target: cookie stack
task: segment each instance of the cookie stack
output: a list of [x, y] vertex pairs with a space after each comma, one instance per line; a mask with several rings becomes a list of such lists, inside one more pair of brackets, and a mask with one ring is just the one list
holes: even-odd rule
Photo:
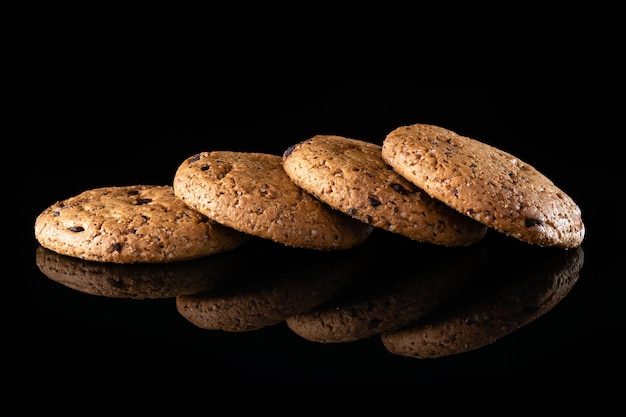
[[468, 246], [482, 239], [490, 229], [530, 244], [570, 249], [580, 246], [586, 234], [580, 208], [569, 196], [535, 168], [508, 153], [482, 142], [434, 125], [415, 124], [395, 129], [386, 136], [381, 145], [335, 135], [318, 135], [289, 147], [282, 156], [254, 152], [206, 151], [189, 157], [177, 168], [172, 185], [134, 185], [94, 189], [55, 203], [43, 211], [35, 220], [35, 237], [41, 246], [61, 254], [93, 261], [117, 263], [162, 263], [189, 260], [235, 249], [255, 236], [292, 247], [325, 251], [349, 249], [361, 244], [377, 229], [400, 234], [417, 241], [449, 247]]

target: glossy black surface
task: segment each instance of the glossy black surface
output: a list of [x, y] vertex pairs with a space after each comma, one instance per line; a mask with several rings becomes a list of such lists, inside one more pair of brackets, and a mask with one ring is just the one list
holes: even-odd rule
[[[4, 201], [18, 229], [7, 237], [10, 268], [3, 276], [7, 304], [4, 346], [16, 366], [7, 375], [13, 384], [9, 393], [29, 391], [61, 403], [64, 391], [94, 401], [127, 395], [140, 387], [165, 398], [214, 398], [218, 393], [251, 391], [282, 395], [294, 392], [305, 394], [411, 393], [454, 386], [497, 386], [520, 381], [538, 387], [580, 388], [603, 382], [607, 372], [623, 372], [624, 316], [620, 251], [621, 218], [609, 191], [614, 167], [607, 163], [612, 151], [589, 144], [605, 140], [587, 136], [591, 130], [578, 111], [577, 96], [553, 79], [523, 82], [508, 76], [463, 75], [413, 76], [409, 73], [348, 71], [318, 77], [314, 75], [229, 77], [159, 84], [158, 80], [61, 77], [62, 83], [42, 85], [39, 111], [32, 123], [38, 125], [37, 139], [28, 137], [13, 162], [11, 188], [16, 194]], [[229, 332], [199, 328], [177, 312], [175, 298], [135, 299], [86, 294], [49, 278], [37, 264], [37, 246], [32, 229], [35, 216], [55, 201], [94, 187], [135, 184], [169, 184], [179, 163], [199, 151], [219, 149], [281, 153], [290, 145], [316, 134], [335, 134], [381, 143], [386, 133], [401, 125], [419, 122], [436, 124], [501, 148], [531, 164], [550, 178], [581, 206], [588, 233], [582, 246], [585, 260], [572, 288], [549, 310], [484, 347], [435, 359], [407, 358], [387, 352], [378, 335], [343, 343], [317, 343], [296, 335], [283, 321], [249, 331]], [[456, 262], [449, 251], [376, 232], [366, 257], [352, 252], [331, 259], [353, 276], [346, 297], [373, 297], [386, 288], [386, 280], [396, 281], [439, 265], [448, 267]], [[483, 264], [474, 267], [471, 286], [446, 301], [445, 308], [453, 312], [457, 301], [503, 290], [507, 285], [533, 279], [558, 249], [532, 248], [491, 231], [478, 247]], [[280, 288], [289, 278], [297, 279], [329, 255], [285, 250], [262, 241], [236, 252], [234, 282], [263, 283]], [[264, 257], [256, 256], [255, 247], [267, 251]], [[6, 402], [20, 408], [10, 394]]]

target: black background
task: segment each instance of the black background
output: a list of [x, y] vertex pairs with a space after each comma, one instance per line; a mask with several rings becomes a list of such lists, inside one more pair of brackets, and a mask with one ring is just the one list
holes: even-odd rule
[[[8, 270], [4, 275], [6, 365], [15, 365], [4, 377], [13, 383], [4, 400], [16, 414], [35, 405], [16, 400], [19, 393], [29, 392], [46, 399], [50, 409], [67, 406], [64, 397], [80, 397], [96, 404], [111, 404], [111, 397], [141, 397], [137, 392], [149, 392], [152, 406], [157, 399], [178, 404], [222, 400], [221, 393], [261, 392], [270, 395], [413, 394], [456, 387], [495, 387], [522, 382], [533, 389], [550, 390], [556, 386], [583, 391], [607, 383], [607, 375], [623, 375], [624, 314], [622, 297], [623, 273], [619, 259], [622, 229], [616, 199], [623, 185], [614, 183], [619, 165], [612, 164], [617, 142], [600, 130], [611, 116], [600, 114], [600, 95], [612, 88], [598, 73], [571, 72], [577, 57], [568, 55], [530, 61], [526, 54], [512, 54], [503, 62], [490, 55], [489, 66], [477, 55], [442, 60], [414, 50], [359, 56], [346, 45], [340, 54], [326, 55], [323, 47], [265, 55], [262, 44], [230, 56], [207, 49], [147, 53], [138, 44], [119, 53], [97, 45], [97, 53], [46, 46], [27, 69], [15, 107], [21, 110], [12, 139], [9, 197], [4, 200], [13, 230], [6, 238]], [[34, 217], [51, 204], [90, 188], [119, 185], [171, 183], [176, 167], [187, 157], [200, 151], [220, 149], [282, 153], [288, 146], [317, 134], [335, 134], [380, 143], [396, 126], [429, 122], [502, 148], [541, 170], [580, 205], [588, 232], [583, 245], [586, 260], [576, 287], [552, 312], [493, 345], [461, 355], [434, 360], [407, 359], [388, 354], [376, 338], [344, 344], [322, 345], [305, 341], [279, 325], [240, 335], [199, 330], [177, 315], [170, 300], [138, 302], [100, 298], [79, 293], [47, 279], [35, 265]]]

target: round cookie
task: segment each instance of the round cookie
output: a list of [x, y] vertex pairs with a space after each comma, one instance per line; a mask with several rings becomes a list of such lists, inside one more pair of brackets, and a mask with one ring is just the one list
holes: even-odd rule
[[324, 204], [292, 182], [283, 169], [281, 156], [261, 153], [224, 151], [201, 152], [185, 160], [177, 169], [173, 182], [174, 192], [187, 204], [217, 222], [245, 233], [293, 247], [322, 250], [348, 249], [361, 243], [370, 236], [373, 230], [371, 226], [356, 220]]
[[400, 174], [432, 196], [458, 211], [491, 228], [527, 243], [542, 246], [554, 246], [568, 249], [580, 246], [586, 234], [580, 207], [549, 179], [529, 164], [504, 151], [477, 140], [459, 135], [442, 127], [424, 124], [415, 124], [400, 127], [390, 132], [383, 141], [382, 158]]
[[406, 236], [414, 240], [446, 246], [467, 246], [483, 238], [487, 230], [485, 226], [454, 210], [424, 192], [394, 171], [382, 158], [380, 145], [359, 140], [331, 135], [318, 135], [290, 147], [283, 153], [283, 168], [287, 174], [297, 185], [332, 207], [367, 224]]
[[53, 204], [38, 215], [34, 227], [35, 237], [42, 246], [58, 253], [92, 261], [119, 263], [163, 263], [193, 259], [233, 249], [249, 240], [249, 236], [215, 222], [188, 206], [174, 194], [173, 186], [145, 185], [131, 185], [129, 186], [107, 187], [92, 189]]

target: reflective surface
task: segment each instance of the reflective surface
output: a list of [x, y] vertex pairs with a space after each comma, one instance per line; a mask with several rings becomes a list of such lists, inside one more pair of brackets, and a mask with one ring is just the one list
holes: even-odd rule
[[[162, 265], [125, 265], [90, 262], [57, 254], [39, 246], [36, 252], [36, 263], [42, 273], [54, 281], [88, 295], [139, 300], [173, 298], [177, 312], [190, 322], [201, 329], [240, 332], [256, 330], [286, 322], [287, 327], [307, 340], [322, 343], [350, 342], [383, 334], [387, 345], [400, 336], [417, 341], [429, 339], [419, 333], [436, 326], [443, 339], [435, 343], [442, 349], [450, 345], [460, 345], [435, 356], [445, 356], [486, 345], [543, 315], [563, 299], [577, 281], [584, 262], [583, 248], [568, 251], [531, 248], [508, 241], [500, 245], [484, 242], [465, 248], [444, 248], [417, 243], [401, 237], [379, 232], [366, 243], [346, 252], [320, 252], [289, 248], [259, 239], [230, 252], [193, 261]], [[400, 262], [380, 262], [380, 259], [396, 259]], [[407, 355], [394, 347], [391, 352]], [[468, 344], [464, 338], [477, 341]], [[412, 259], [408, 265], [403, 259]]]
[[[572, 140], [577, 131], [551, 114], [550, 93], [533, 109], [519, 103], [545, 90], [502, 80], [453, 78], [430, 79], [351, 75], [296, 86], [279, 83], [227, 84], [226, 92], [202, 95], [202, 101], [168, 91], [128, 101], [111, 93], [118, 106], [108, 107], [91, 98], [58, 112], [51, 108], [40, 120], [50, 134], [37, 148], [28, 144], [18, 158], [29, 174], [14, 170], [11, 183], [16, 192], [17, 244], [10, 240], [10, 269], [5, 274], [5, 347], [9, 360], [20, 365], [5, 374], [13, 383], [4, 401], [13, 410], [33, 407], [15, 400], [17, 393], [34, 392], [60, 406], [69, 392], [95, 402], [126, 395], [141, 386], [178, 404], [181, 398], [213, 398], [216, 393], [247, 392], [343, 395], [350, 393], [414, 393], [455, 385], [497, 385], [521, 381], [539, 386], [579, 388], [602, 383], [606, 369], [622, 372], [624, 332], [623, 284], [619, 244], [608, 245], [609, 231], [620, 239], [615, 204], [605, 200], [607, 184], [597, 176], [613, 169], [592, 149]], [[569, 251], [528, 246], [491, 230], [481, 243], [465, 248], [434, 247], [379, 230], [361, 247], [335, 253], [291, 249], [256, 239], [228, 254], [175, 265], [101, 265], [64, 257], [39, 248], [31, 230], [36, 215], [53, 202], [92, 188], [109, 185], [170, 183], [176, 168], [186, 157], [203, 150], [220, 149], [281, 153], [287, 146], [319, 133], [337, 134], [380, 143], [387, 132], [400, 125], [427, 121], [506, 149], [546, 174], [581, 206], [588, 234], [581, 248]], [[90, 94], [107, 94], [96, 88]]]

